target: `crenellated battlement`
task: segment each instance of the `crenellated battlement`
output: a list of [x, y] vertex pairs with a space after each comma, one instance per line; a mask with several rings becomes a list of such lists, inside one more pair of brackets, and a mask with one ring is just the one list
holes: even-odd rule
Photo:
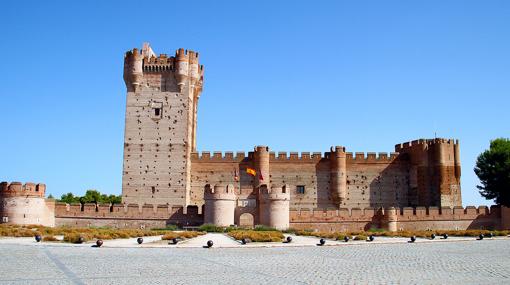
[[346, 153], [346, 158], [347, 162], [356, 163], [367, 163], [376, 162], [389, 163], [399, 158], [399, 153], [393, 152], [391, 152], [388, 156], [388, 153], [384, 152], [377, 153], [373, 152], [366, 152], [368, 153], [360, 152], [355, 152], [354, 155], [351, 151]]
[[263, 200], [290, 200], [290, 191], [288, 185], [285, 184], [281, 185], [271, 185], [271, 187], [266, 187], [268, 186], [264, 184], [260, 186], [259, 191], [260, 195]]
[[236, 197], [236, 195], [234, 187], [232, 184], [224, 185], [214, 185], [212, 188], [211, 185], [207, 184], [205, 188], [204, 197], [205, 200], [212, 200], [210, 199], [219, 200], [234, 200]]
[[[312, 163], [317, 162], [323, 159], [330, 159], [332, 153], [328, 152], [323, 153], [321, 152], [271, 152], [269, 152], [269, 162], [279, 163], [283, 162], [300, 163]], [[236, 152], [226, 151], [227, 152], [216, 151], [212, 152], [208, 151], [203, 151], [201, 152], [197, 152], [191, 153], [191, 158], [193, 162], [240, 162], [247, 158], [249, 160], [253, 160], [254, 152], [250, 152], [246, 153], [241, 151]], [[386, 152], [378, 152], [380, 153], [370, 152], [366, 153], [362, 152], [358, 152], [354, 153], [350, 152], [345, 152], [347, 161], [354, 163], [385, 162], [384, 163], [392, 162], [399, 157], [399, 153], [395, 152], [388, 153]]]
[[240, 151], [235, 153], [230, 151], [224, 152], [216, 151], [212, 153], [208, 151], [204, 151], [200, 152], [195, 152], [191, 153], [191, 158], [192, 162], [198, 163], [203, 162], [239, 162], [243, 161], [246, 157], [246, 153]]
[[291, 223], [305, 219], [310, 219], [314, 221], [319, 222], [326, 220], [330, 221], [335, 220], [354, 220], [359, 219], [372, 220], [376, 217], [382, 218], [389, 216], [395, 217], [397, 221], [401, 222], [412, 221], [424, 221], [435, 220], [439, 221], [450, 220], [472, 220], [480, 216], [487, 217], [500, 215], [500, 208], [496, 206], [489, 207], [480, 205], [477, 209], [475, 206], [468, 206], [466, 207], [456, 207], [452, 208], [448, 207], [418, 207], [414, 208], [410, 207], [398, 208], [382, 208], [378, 209], [372, 208], [356, 208], [324, 209], [320, 208], [310, 209], [291, 209]]
[[140, 51], [136, 48], [125, 53], [124, 62], [124, 80], [129, 91], [137, 90], [138, 87], [147, 82], [147, 78], [144, 79], [144, 74], [160, 74], [171, 73], [175, 78], [180, 91], [182, 93], [185, 85], [189, 83], [189, 86], [194, 88], [198, 97], [202, 89], [204, 70], [204, 66], [199, 64], [199, 53], [190, 50], [178, 49], [173, 57], [166, 54], [156, 55], [148, 43], [144, 43], [142, 50]]
[[154, 220], [167, 220], [169, 219], [182, 220], [186, 219], [186, 215], [190, 218], [196, 217], [199, 213], [196, 208], [194, 210], [190, 208], [187, 210], [187, 214], [184, 213], [184, 208], [180, 205], [156, 204], [108, 204], [100, 204], [88, 203], [84, 204], [76, 203], [72, 204], [62, 203], [55, 203], [55, 218], [68, 218], [101, 219], [109, 219], [122, 221], [131, 219], [135, 220], [139, 219]]
[[46, 185], [41, 183], [36, 184], [31, 182], [28, 182], [24, 184], [20, 182], [14, 182], [10, 183], [6, 182], [0, 182], [0, 196], [5, 197], [39, 197], [44, 198], [45, 196]]
[[402, 149], [403, 150], [420, 146], [423, 147], [428, 147], [429, 145], [438, 144], [458, 145], [460, 140], [441, 138], [436, 138], [434, 139], [420, 139], [402, 143], [395, 145], [395, 151], [398, 152], [402, 152]]

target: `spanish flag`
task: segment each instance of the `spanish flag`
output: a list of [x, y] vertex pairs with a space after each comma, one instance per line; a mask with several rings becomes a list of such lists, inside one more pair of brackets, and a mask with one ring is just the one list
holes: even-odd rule
[[253, 169], [248, 167], [246, 170], [246, 173], [254, 177], [256, 176], [256, 171]]
[[239, 177], [237, 173], [237, 169], [234, 169], [234, 179], [235, 181], [239, 181]]

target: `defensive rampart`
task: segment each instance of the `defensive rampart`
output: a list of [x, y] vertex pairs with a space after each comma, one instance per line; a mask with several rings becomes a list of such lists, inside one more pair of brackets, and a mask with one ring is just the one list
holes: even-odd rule
[[195, 226], [203, 223], [203, 216], [201, 211], [196, 207], [189, 206], [185, 214], [183, 207], [177, 206], [143, 204], [145, 205], [131, 204], [120, 205], [98, 204], [74, 204], [56, 203], [55, 208], [55, 218], [57, 226], [106, 226], [120, 228], [162, 228], [169, 224], [174, 224], [180, 226]]
[[[349, 209], [344, 208], [336, 210], [330, 209], [299, 210], [293, 209], [290, 210], [290, 227], [297, 229], [315, 229], [321, 231], [359, 231], [373, 229], [397, 230], [401, 231], [410, 230], [457, 230], [480, 229], [500, 229], [505, 227], [501, 224], [501, 208], [494, 206], [490, 208], [483, 206], [477, 207], [469, 206], [465, 208], [460, 207], [450, 208], [445, 207], [441, 208], [436, 207], [398, 208], [377, 209], [369, 208], [361, 209], [357, 208]], [[393, 223], [393, 229], [390, 229], [389, 223]]]

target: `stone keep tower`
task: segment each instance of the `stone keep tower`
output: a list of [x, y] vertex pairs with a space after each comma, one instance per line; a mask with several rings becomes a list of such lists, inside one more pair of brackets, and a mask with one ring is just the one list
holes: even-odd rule
[[165, 54], [155, 55], [149, 44], [145, 43], [141, 51], [136, 48], [126, 53], [124, 63], [124, 79], [127, 90], [127, 97], [125, 123], [124, 152], [122, 188], [123, 203], [152, 204], [166, 204], [186, 207], [190, 200], [190, 174], [191, 168], [190, 153], [196, 149], [196, 119], [198, 100], [202, 91], [203, 77], [203, 66], [199, 65], [198, 53], [181, 49], [177, 50], [174, 57], [170, 57]]

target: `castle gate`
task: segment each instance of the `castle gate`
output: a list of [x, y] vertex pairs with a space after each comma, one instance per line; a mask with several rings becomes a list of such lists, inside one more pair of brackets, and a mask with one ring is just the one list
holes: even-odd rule
[[252, 214], [248, 213], [244, 213], [240, 215], [239, 221], [239, 225], [240, 227], [253, 228], [254, 226], [254, 218]]

